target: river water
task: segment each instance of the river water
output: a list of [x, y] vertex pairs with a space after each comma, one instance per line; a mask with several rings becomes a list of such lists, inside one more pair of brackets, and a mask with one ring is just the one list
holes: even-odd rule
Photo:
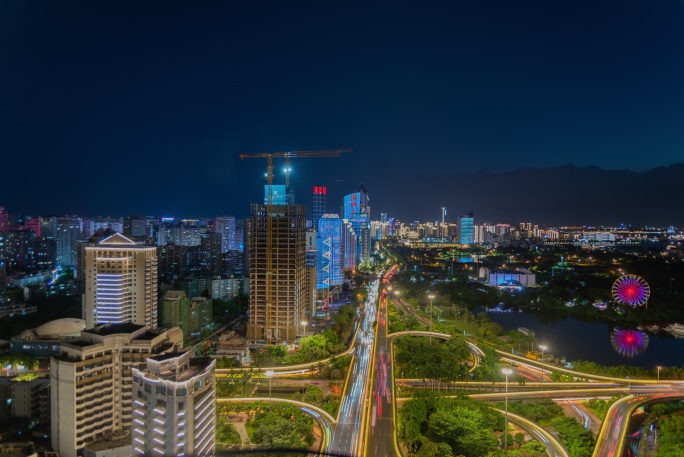
[[[648, 343], [643, 352], [632, 357], [624, 357], [612, 346], [611, 335], [616, 325], [603, 322], [582, 320], [574, 317], [527, 312], [513, 312], [487, 312], [487, 317], [493, 322], [500, 324], [507, 330], [524, 327], [536, 332], [536, 345], [547, 345], [547, 353], [551, 353], [558, 357], [565, 357], [568, 361], [579, 360], [592, 361], [602, 365], [625, 365], [638, 366], [652, 369], [658, 365], [671, 366], [684, 366], [684, 338], [675, 338], [661, 330], [658, 334], [648, 333]], [[486, 310], [482, 308], [475, 308], [474, 314]]]

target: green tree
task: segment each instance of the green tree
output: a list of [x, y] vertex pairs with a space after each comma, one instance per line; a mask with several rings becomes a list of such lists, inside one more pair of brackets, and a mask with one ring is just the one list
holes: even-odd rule
[[323, 393], [321, 388], [315, 385], [310, 385], [307, 389], [303, 396], [303, 401], [309, 403], [316, 405], [320, 405], [323, 401]]
[[525, 437], [523, 433], [519, 432], [514, 435], [513, 439], [516, 445], [517, 443], [518, 447], [522, 447], [525, 441]]
[[451, 447], [446, 443], [434, 443], [423, 437], [420, 447], [418, 451], [415, 455], [417, 457], [451, 457], [453, 454]]
[[430, 416], [428, 426], [428, 437], [434, 441], [447, 443], [456, 454], [462, 454], [466, 457], [480, 457], [497, 446], [498, 441], [491, 431], [483, 421], [483, 417], [480, 411], [458, 406], [452, 409], [439, 409]]

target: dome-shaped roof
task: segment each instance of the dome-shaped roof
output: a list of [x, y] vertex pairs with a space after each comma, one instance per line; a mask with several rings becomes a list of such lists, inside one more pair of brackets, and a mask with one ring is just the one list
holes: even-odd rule
[[62, 318], [45, 323], [34, 330], [38, 337], [57, 337], [80, 336], [80, 333], [86, 329], [86, 324], [85, 320], [73, 318]]

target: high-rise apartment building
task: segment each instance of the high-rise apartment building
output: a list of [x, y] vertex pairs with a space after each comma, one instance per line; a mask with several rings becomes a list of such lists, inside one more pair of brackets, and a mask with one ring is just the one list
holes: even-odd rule
[[215, 277], [209, 280], [208, 291], [209, 298], [214, 299], [226, 300], [226, 301], [236, 297], [243, 291], [243, 287], [244, 279], [241, 277], [227, 276], [229, 277]]
[[312, 187], [312, 213], [311, 217], [312, 223], [312, 228], [317, 229], [318, 225], [318, 221], [326, 212], [326, 200], [327, 190], [325, 186], [317, 185]]
[[222, 234], [214, 232], [206, 232], [201, 235], [199, 258], [199, 266], [201, 274], [207, 276], [221, 275], [222, 271]]
[[214, 221], [214, 231], [221, 234], [222, 238], [221, 251], [223, 253], [234, 250], [236, 250], [236, 221], [234, 216], [223, 216], [221, 217], [217, 217]]
[[272, 205], [270, 215], [265, 204], [252, 204], [249, 233], [249, 268], [250, 288], [249, 321], [247, 327], [247, 339], [252, 340], [264, 340], [268, 343], [294, 341], [301, 317], [304, 304], [302, 287], [305, 275], [305, 237], [306, 215], [305, 208], [300, 205]]
[[175, 327], [181, 328], [183, 332], [184, 341], [188, 341], [190, 334], [190, 300], [187, 296], [186, 292], [181, 290], [168, 290], [163, 296], [161, 310], [161, 326], [168, 328]]
[[231, 276], [243, 277], [245, 274], [245, 257], [244, 253], [236, 250], [231, 250], [222, 254], [221, 259], [221, 273], [225, 276]]
[[164, 281], [173, 281], [199, 272], [199, 260], [200, 246], [181, 246], [172, 244], [162, 245], [157, 248], [158, 255], [159, 273], [160, 278]]
[[134, 425], [133, 432], [133, 454], [151, 456], [204, 456], [213, 455], [215, 447], [216, 403], [215, 360], [208, 358], [192, 358], [192, 351], [179, 354], [165, 354], [147, 358], [145, 368], [132, 368]]
[[240, 252], [245, 252], [245, 246], [247, 242], [247, 233], [246, 226], [249, 220], [241, 219], [236, 221], [235, 236], [235, 249]]
[[57, 218], [53, 216], [48, 217], [40, 217], [41, 232], [41, 236], [49, 239], [56, 240], [56, 236]]
[[88, 329], [98, 324], [107, 323], [131, 323], [144, 325], [149, 329], [157, 328], [158, 318], [158, 279], [157, 248], [149, 246], [144, 246], [117, 233], [100, 241], [96, 246], [85, 246], [85, 292], [83, 296], [83, 315]]
[[147, 356], [180, 350], [182, 345], [182, 331], [178, 328], [166, 330], [159, 329], [150, 331], [145, 326], [132, 324], [108, 324], [83, 331], [78, 339], [61, 342], [59, 355], [52, 357], [50, 363], [52, 448], [62, 457], [76, 457], [80, 450], [113, 432], [131, 429], [133, 422], [132, 374], [130, 369], [143, 363]]
[[137, 216], [132, 216], [124, 218], [123, 223], [123, 232], [124, 236], [129, 237], [143, 237], [147, 236], [147, 223], [146, 218]]
[[21, 267], [33, 268], [34, 264], [34, 252], [36, 237], [35, 233], [31, 230], [9, 230], [4, 232], [0, 232], [0, 260], [4, 260], [10, 269]]
[[81, 236], [81, 220], [77, 217], [57, 217], [55, 225], [56, 234], [55, 234], [57, 258], [57, 264], [63, 267], [77, 267], [77, 255], [78, 243]]

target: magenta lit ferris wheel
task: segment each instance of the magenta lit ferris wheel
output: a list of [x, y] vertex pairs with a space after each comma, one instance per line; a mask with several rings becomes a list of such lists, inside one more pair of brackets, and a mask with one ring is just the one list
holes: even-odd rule
[[625, 305], [629, 305], [635, 307], [645, 305], [650, 297], [650, 288], [647, 282], [642, 277], [634, 275], [623, 275], [614, 282], [612, 288], [612, 295], [614, 300], [620, 304]]

